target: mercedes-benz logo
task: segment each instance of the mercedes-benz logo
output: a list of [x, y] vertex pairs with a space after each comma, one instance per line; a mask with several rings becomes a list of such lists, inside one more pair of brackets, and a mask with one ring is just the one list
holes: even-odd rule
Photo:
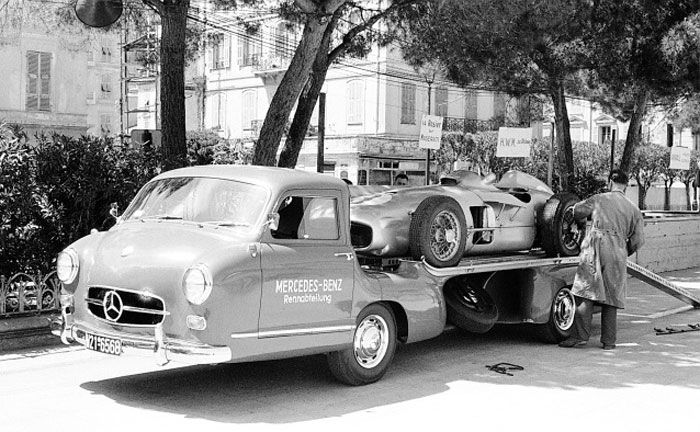
[[123, 312], [123, 303], [122, 299], [116, 291], [110, 291], [105, 294], [103, 301], [103, 309], [105, 317], [108, 320], [116, 322], [121, 316]]

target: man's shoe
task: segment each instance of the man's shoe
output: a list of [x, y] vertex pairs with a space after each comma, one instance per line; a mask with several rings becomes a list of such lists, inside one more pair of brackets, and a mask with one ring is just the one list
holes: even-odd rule
[[561, 347], [569, 348], [576, 347], [585, 346], [587, 342], [587, 341], [580, 340], [571, 338], [561, 341], [558, 345]]
[[604, 343], [602, 347], [603, 350], [613, 350], [617, 347], [616, 346], [615, 344], [606, 344]]

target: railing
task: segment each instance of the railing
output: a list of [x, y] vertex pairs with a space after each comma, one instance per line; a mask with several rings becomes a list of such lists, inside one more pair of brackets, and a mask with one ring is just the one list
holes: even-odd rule
[[492, 131], [497, 130], [502, 124], [497, 120], [479, 120], [456, 117], [444, 117], [443, 131], [454, 132], [473, 133], [485, 131]]
[[59, 300], [61, 285], [55, 271], [45, 275], [39, 273], [33, 276], [26, 273], [18, 273], [10, 277], [0, 276], [0, 318], [48, 312], [55, 312], [60, 310], [60, 304]]

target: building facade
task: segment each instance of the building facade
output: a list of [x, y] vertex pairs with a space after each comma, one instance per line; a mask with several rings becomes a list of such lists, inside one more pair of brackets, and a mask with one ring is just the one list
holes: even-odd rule
[[55, 21], [55, 11], [43, 4], [21, 0], [13, 0], [8, 3], [7, 9], [0, 19], [0, 76], [4, 77], [0, 85], [0, 121], [21, 125], [28, 135], [56, 132], [73, 136], [88, 134], [114, 134], [119, 132], [120, 68], [119, 33], [99, 32], [85, 28], [70, 28]]

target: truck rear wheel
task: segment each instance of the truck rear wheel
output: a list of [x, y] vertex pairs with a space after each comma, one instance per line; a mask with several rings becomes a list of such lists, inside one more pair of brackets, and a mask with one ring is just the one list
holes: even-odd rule
[[453, 198], [445, 196], [431, 196], [422, 201], [412, 215], [409, 231], [409, 249], [413, 258], [419, 260], [424, 257], [427, 263], [435, 267], [451, 267], [457, 265], [464, 255], [467, 237], [465, 216], [460, 206]]
[[490, 330], [495, 324], [498, 318], [498, 310], [494, 300], [487, 291], [482, 288], [472, 286], [468, 283], [457, 278], [448, 281], [443, 289], [443, 294], [446, 302], [447, 316], [448, 321], [460, 329], [472, 333], [484, 333]]
[[546, 343], [557, 343], [567, 338], [571, 335], [575, 317], [576, 305], [575, 298], [569, 287], [564, 287], [559, 289], [553, 298], [548, 323], [537, 325], [536, 330], [536, 334], [539, 339]]
[[577, 223], [574, 218], [573, 209], [574, 205], [578, 202], [578, 197], [571, 193], [560, 193], [554, 195], [548, 199], [538, 216], [538, 229], [540, 236], [542, 247], [548, 256], [552, 257], [561, 256], [575, 256], [579, 254], [580, 250], [580, 245], [585, 234], [585, 226]]
[[357, 324], [353, 338], [353, 346], [345, 350], [329, 353], [327, 357], [330, 371], [338, 380], [346, 384], [355, 386], [368, 384], [378, 381], [385, 373], [394, 356], [396, 345], [396, 325], [394, 316], [391, 310], [380, 304], [372, 304], [365, 308], [357, 318]]

